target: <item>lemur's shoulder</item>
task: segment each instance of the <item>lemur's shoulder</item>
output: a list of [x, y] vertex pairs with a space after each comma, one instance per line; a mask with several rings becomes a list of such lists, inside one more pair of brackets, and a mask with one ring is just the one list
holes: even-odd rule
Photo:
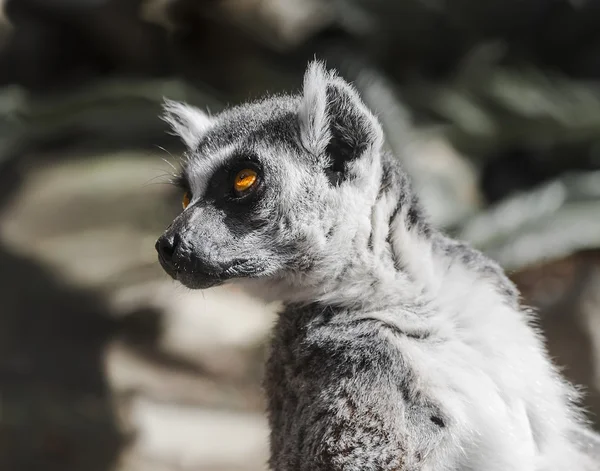
[[496, 291], [514, 308], [519, 308], [520, 298], [520, 294], [514, 283], [510, 280], [505, 271], [498, 263], [467, 242], [454, 239], [436, 231], [432, 237], [432, 248], [435, 255], [446, 258], [451, 263], [458, 263], [471, 273], [493, 286]]
[[[400, 252], [420, 253], [431, 258], [430, 262], [434, 266], [433, 285], [437, 285], [437, 278], [442, 277], [449, 273], [448, 268], [457, 264], [461, 266], [474, 277], [478, 277], [493, 286], [514, 307], [518, 306], [519, 294], [516, 287], [507, 276], [503, 268], [496, 262], [467, 242], [454, 239], [444, 234], [431, 224], [418, 196], [412, 187], [410, 176], [402, 170], [399, 158], [388, 152], [382, 155], [382, 179], [380, 197], [387, 191], [391, 194], [398, 195], [395, 208], [390, 217], [390, 233], [387, 240], [393, 239], [394, 234], [398, 234], [400, 239], [411, 241], [410, 245], [399, 244]], [[400, 211], [405, 212], [404, 217], [400, 218], [401, 224], [394, 225], [391, 223]], [[419, 272], [419, 265], [423, 265], [423, 259], [419, 259], [412, 268]], [[400, 253], [396, 258], [407, 258], [407, 254]]]
[[[417, 373], [388, 336], [405, 336], [397, 329], [360, 312], [316, 305], [307, 306], [290, 306], [280, 315], [275, 328], [265, 382], [270, 393], [269, 416], [272, 432], [272, 469], [292, 469], [301, 471], [333, 469], [394, 471], [400, 469], [412, 469], [444, 439], [449, 421], [441, 405], [420, 386]], [[428, 443], [418, 441], [423, 436], [429, 437]]]

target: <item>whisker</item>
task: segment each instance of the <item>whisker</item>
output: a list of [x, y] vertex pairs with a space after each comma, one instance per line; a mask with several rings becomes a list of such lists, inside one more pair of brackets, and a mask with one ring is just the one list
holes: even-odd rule
[[169, 151], [163, 147], [159, 145], [156, 145], [154, 146], [161, 150], [168, 154], [169, 154], [169, 156], [173, 157], [173, 156], [170, 151]]
[[152, 170], [154, 170], [161, 173], [162, 174], [158, 176], [168, 176], [171, 178], [179, 178], [180, 174], [178, 171], [175, 173], [165, 171], [165, 169], [161, 168], [155, 168]]
[[[161, 160], [169, 165], [174, 171], [178, 173], [180, 171], [179, 170], [173, 163], [166, 159], [165, 158], [161, 158]], [[171, 159], [176, 159], [170, 151], [159, 145], [154, 146], [168, 154]]]
[[174, 186], [174, 184], [170, 181], [166, 181], [162, 182], [148, 182], [142, 185], [142, 187], [145, 187], [153, 185], [163, 185]]
[[178, 172], [178, 169], [170, 162], [166, 159], [165, 158], [161, 158], [161, 160], [167, 164], [176, 172]]
[[[164, 184], [168, 184], [172, 185], [174, 180], [174, 179], [178, 177], [176, 175], [172, 175], [165, 173], [167, 174], [158, 175], [150, 179], [142, 185], [144, 187], [150, 184], [160, 183]], [[165, 181], [160, 182], [156, 182], [157, 179], [165, 178], [166, 176], [167, 180]]]

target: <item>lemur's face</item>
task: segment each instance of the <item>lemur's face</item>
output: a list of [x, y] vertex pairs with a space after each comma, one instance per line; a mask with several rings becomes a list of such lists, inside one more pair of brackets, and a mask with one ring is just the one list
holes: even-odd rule
[[366, 109], [352, 88], [339, 78], [328, 73], [316, 62], [309, 68], [305, 80], [303, 97], [277, 97], [231, 109], [213, 117], [186, 105], [169, 102], [166, 107], [166, 118], [186, 143], [188, 150], [179, 181], [182, 193], [183, 210], [156, 243], [160, 262], [167, 273], [189, 288], [203, 289], [237, 278], [275, 279], [312, 270], [333, 250], [339, 250], [347, 236], [341, 221], [354, 219], [341, 216], [350, 211], [357, 220], [368, 213], [366, 209], [372, 196], [367, 183], [374, 173], [365, 168], [375, 165], [381, 143], [381, 131], [376, 120]]

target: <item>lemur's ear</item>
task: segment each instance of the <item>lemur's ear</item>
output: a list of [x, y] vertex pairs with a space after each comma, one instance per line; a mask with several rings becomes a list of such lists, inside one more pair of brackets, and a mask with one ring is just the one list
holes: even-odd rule
[[366, 107], [353, 87], [333, 72], [327, 72], [321, 62], [315, 61], [310, 64], [304, 78], [303, 98], [300, 107], [299, 114], [302, 143], [313, 155], [326, 158], [329, 168], [337, 173], [343, 173], [346, 168], [346, 163], [359, 157], [371, 149], [379, 150], [383, 140], [382, 128], [376, 118]]
[[175, 134], [180, 137], [188, 148], [192, 149], [197, 146], [202, 136], [208, 129], [211, 125], [211, 118], [204, 112], [196, 107], [166, 99], [165, 98], [163, 107], [164, 113], [162, 117], [171, 127]]

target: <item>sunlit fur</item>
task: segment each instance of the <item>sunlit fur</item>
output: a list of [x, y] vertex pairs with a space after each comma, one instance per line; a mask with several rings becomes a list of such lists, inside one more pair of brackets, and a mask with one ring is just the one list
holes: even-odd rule
[[[383, 134], [376, 117], [364, 106], [355, 89], [317, 61], [308, 67], [301, 95], [271, 97], [231, 109], [213, 117], [170, 103], [167, 118], [190, 147], [183, 171], [193, 195], [183, 228], [196, 257], [210, 257], [213, 264], [236, 258], [248, 259], [243, 270], [234, 268], [227, 273], [230, 279], [265, 297], [284, 301], [285, 308], [275, 326], [265, 382], [271, 428], [271, 469], [279, 471], [459, 470], [464, 471], [568, 471], [600, 469], [576, 444], [577, 437], [587, 432], [574, 405], [576, 394], [551, 365], [530, 313], [521, 307], [516, 289], [497, 264], [467, 245], [447, 238], [429, 225], [396, 158], [382, 150]], [[250, 152], [259, 157], [265, 172], [265, 192], [250, 214], [257, 227], [247, 231], [240, 225], [223, 229], [228, 209], [215, 209], [203, 200], [211, 177], [234, 153]], [[202, 215], [209, 211], [217, 215], [208, 221]]]
[[163, 117], [166, 122], [170, 125], [175, 133], [182, 138], [184, 142], [190, 149], [197, 145], [200, 138], [204, 132], [209, 129], [211, 122], [209, 116], [202, 111], [186, 104], [176, 102], [169, 100], [165, 100], [164, 109], [165, 113]]

